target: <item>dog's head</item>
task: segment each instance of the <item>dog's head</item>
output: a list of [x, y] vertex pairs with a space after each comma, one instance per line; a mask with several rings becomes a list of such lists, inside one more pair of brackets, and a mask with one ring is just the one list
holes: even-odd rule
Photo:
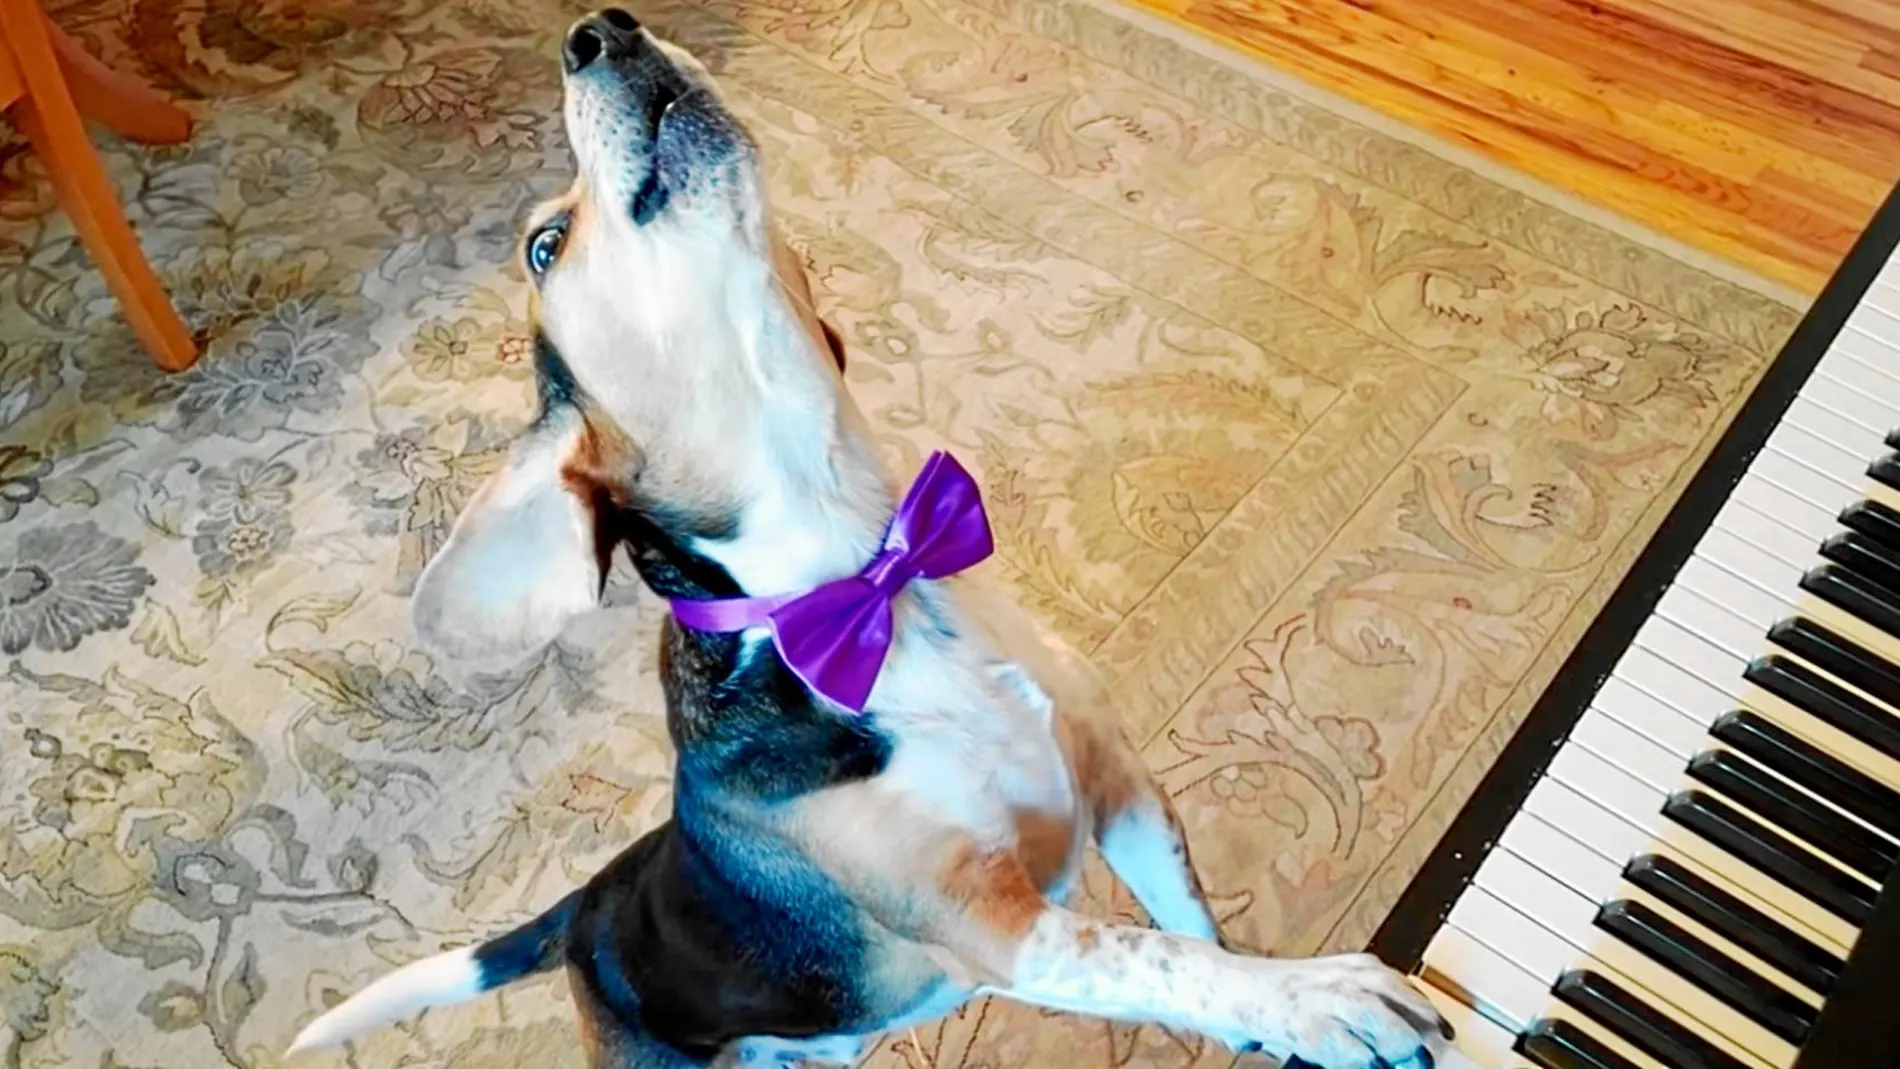
[[563, 42], [564, 114], [578, 172], [570, 189], [534, 212], [521, 246], [522, 265], [532, 284], [541, 411], [504, 466], [474, 497], [418, 584], [412, 611], [423, 644], [456, 658], [522, 655], [550, 641], [570, 617], [597, 604], [621, 517], [637, 514], [696, 547], [733, 542], [747, 524], [795, 522], [762, 514], [784, 488], [836, 482], [843, 421], [855, 417], [839, 386], [843, 352], [814, 312], [803, 268], [770, 225], [755, 145], [727, 108], [710, 73], [686, 51], [656, 39], [625, 11], [609, 8], [577, 21]]

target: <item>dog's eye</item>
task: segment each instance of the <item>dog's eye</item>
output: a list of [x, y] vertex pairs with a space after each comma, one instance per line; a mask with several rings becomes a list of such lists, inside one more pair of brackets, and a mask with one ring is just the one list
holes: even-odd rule
[[565, 234], [563, 227], [551, 225], [542, 228], [532, 236], [527, 247], [526, 260], [531, 271], [537, 276], [543, 275], [554, 263], [559, 253]]

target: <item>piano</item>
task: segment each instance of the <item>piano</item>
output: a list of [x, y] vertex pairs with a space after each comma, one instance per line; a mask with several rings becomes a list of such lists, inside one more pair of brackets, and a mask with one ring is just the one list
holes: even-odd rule
[[1371, 951], [1412, 977], [1460, 1031], [1441, 1066], [1523, 1069], [1900, 1069], [1900, 482], [1900, 189], [1880, 209], [1652, 540], [1374, 937]]

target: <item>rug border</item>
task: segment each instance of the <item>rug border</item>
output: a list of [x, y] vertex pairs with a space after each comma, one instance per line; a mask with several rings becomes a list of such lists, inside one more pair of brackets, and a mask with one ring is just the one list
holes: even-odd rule
[[1257, 55], [1137, 6], [1137, 0], [1071, 0], [1213, 61], [1241, 75], [1301, 99], [1305, 103], [1437, 157], [1447, 163], [1633, 243], [1651, 249], [1688, 267], [1797, 310], [1806, 308], [1817, 297], [1662, 232], [1622, 214], [1443, 137], [1391, 117], [1374, 108], [1279, 67]]

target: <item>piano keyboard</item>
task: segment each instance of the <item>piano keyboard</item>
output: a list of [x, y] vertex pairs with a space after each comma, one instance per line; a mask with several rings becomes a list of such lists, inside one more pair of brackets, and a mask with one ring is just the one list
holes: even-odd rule
[[[1611, 604], [1647, 608], [1592, 628], [1561, 677], [1569, 692], [1541, 705], [1487, 782], [1459, 822], [1375, 941], [1373, 950], [1408, 971], [1460, 1031], [1447, 1065], [1568, 1069], [1813, 1069], [1895, 1064], [1809, 1050], [1856, 953], [1876, 915], [1900, 932], [1900, 890], [1882, 900], [1900, 858], [1900, 258], [1894, 255], [1900, 205], [1889, 201], [1669, 520], [1667, 559], [1640, 562]], [[1888, 980], [1886, 1018], [1900, 1017], [1900, 981]], [[1900, 959], [1854, 966], [1895, 976]]]

